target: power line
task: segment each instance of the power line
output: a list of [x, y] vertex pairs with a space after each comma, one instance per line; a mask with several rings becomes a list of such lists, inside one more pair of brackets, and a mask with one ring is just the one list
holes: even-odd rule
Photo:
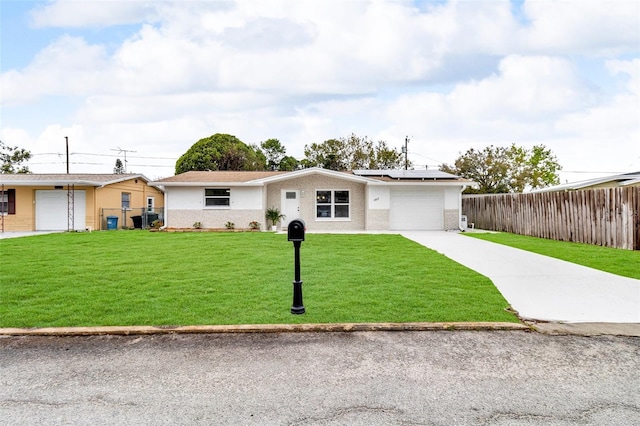
[[[89, 156], [108, 157], [116, 158], [120, 155], [114, 154], [101, 154], [91, 153], [77, 152], [73, 152], [69, 155], [85, 155]], [[128, 158], [145, 159], [173, 160], [174, 161], [177, 159], [173, 157], [159, 157], [137, 156], [128, 156]], [[36, 153], [31, 156], [37, 156], [52, 155], [61, 156], [64, 154], [58, 153]]]

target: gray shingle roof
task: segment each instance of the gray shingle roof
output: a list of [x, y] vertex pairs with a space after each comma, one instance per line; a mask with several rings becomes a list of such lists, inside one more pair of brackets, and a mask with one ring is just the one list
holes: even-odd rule
[[249, 182], [255, 180], [280, 175], [288, 172], [270, 171], [190, 171], [181, 174], [155, 181], [158, 184], [174, 182], [194, 183], [203, 182], [201, 183], [212, 182]]
[[147, 182], [150, 180], [140, 174], [0, 174], [0, 184], [20, 186], [45, 185], [65, 185], [70, 184], [92, 186], [99, 186], [131, 179], [142, 179]]

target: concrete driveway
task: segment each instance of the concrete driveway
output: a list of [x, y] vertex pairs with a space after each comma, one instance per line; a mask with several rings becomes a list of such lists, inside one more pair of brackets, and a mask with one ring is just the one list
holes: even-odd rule
[[623, 277], [541, 255], [473, 238], [453, 232], [418, 232], [412, 231], [401, 233], [407, 238], [436, 251], [490, 278], [502, 294], [522, 318], [549, 321], [572, 322], [640, 323], [640, 280]]
[[54, 233], [65, 232], [63, 231], [25, 231], [21, 232], [15, 231], [8, 231], [6, 232], [0, 232], [0, 239], [13, 238], [14, 238], [37, 235], [42, 235]]

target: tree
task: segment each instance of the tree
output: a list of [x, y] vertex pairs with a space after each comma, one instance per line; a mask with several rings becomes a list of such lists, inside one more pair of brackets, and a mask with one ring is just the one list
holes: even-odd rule
[[30, 173], [28, 166], [21, 166], [21, 163], [29, 160], [32, 155], [30, 151], [20, 148], [7, 146], [0, 140], [0, 156], [1, 164], [0, 173], [5, 174]]
[[475, 181], [480, 187], [476, 189], [466, 189], [470, 193], [497, 193], [520, 192], [558, 184], [559, 180], [558, 173], [561, 169], [556, 157], [551, 151], [542, 145], [537, 145], [529, 150], [513, 144], [509, 147], [496, 147], [492, 145], [480, 150], [471, 149], [457, 158], [453, 166], [443, 163], [438, 169]]
[[375, 143], [366, 137], [363, 138], [352, 133], [348, 138], [330, 139], [320, 144], [314, 143], [305, 146], [305, 158], [302, 163], [304, 167], [320, 167], [335, 170], [378, 169], [389, 169], [400, 168], [403, 162], [401, 153], [389, 147], [385, 141], [379, 141]]
[[198, 171], [233, 170], [243, 171], [262, 170], [266, 170], [266, 157], [256, 145], [247, 145], [233, 135], [217, 133], [206, 138], [201, 139], [191, 146], [176, 162], [176, 174], [194, 170]]
[[329, 139], [320, 144], [314, 143], [305, 146], [304, 150], [305, 158], [302, 162], [304, 167], [320, 167], [333, 170], [344, 170], [348, 169], [347, 154], [345, 145], [343, 141], [336, 139]]
[[271, 138], [265, 141], [260, 144], [260, 148], [261, 147], [266, 157], [267, 168], [270, 170], [278, 170], [280, 166], [281, 160], [285, 157], [286, 153], [286, 148], [282, 145], [278, 139]]
[[122, 161], [118, 158], [115, 163], [114, 172], [114, 174], [124, 174], [125, 172], [124, 167]]
[[299, 168], [300, 162], [295, 158], [291, 156], [284, 156], [286, 157], [282, 158], [279, 164], [278, 170], [281, 171], [293, 171]]

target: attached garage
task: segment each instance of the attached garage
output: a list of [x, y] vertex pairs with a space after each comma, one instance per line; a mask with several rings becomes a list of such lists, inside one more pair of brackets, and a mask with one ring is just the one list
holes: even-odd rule
[[390, 207], [389, 226], [391, 230], [444, 230], [444, 193], [443, 189], [437, 188], [414, 188], [406, 187], [404, 188], [392, 188], [390, 194]]
[[[35, 208], [36, 230], [68, 230], [68, 199], [66, 190], [35, 190]], [[76, 190], [74, 193], [74, 229], [85, 231], [86, 207], [86, 194], [85, 190]]]

